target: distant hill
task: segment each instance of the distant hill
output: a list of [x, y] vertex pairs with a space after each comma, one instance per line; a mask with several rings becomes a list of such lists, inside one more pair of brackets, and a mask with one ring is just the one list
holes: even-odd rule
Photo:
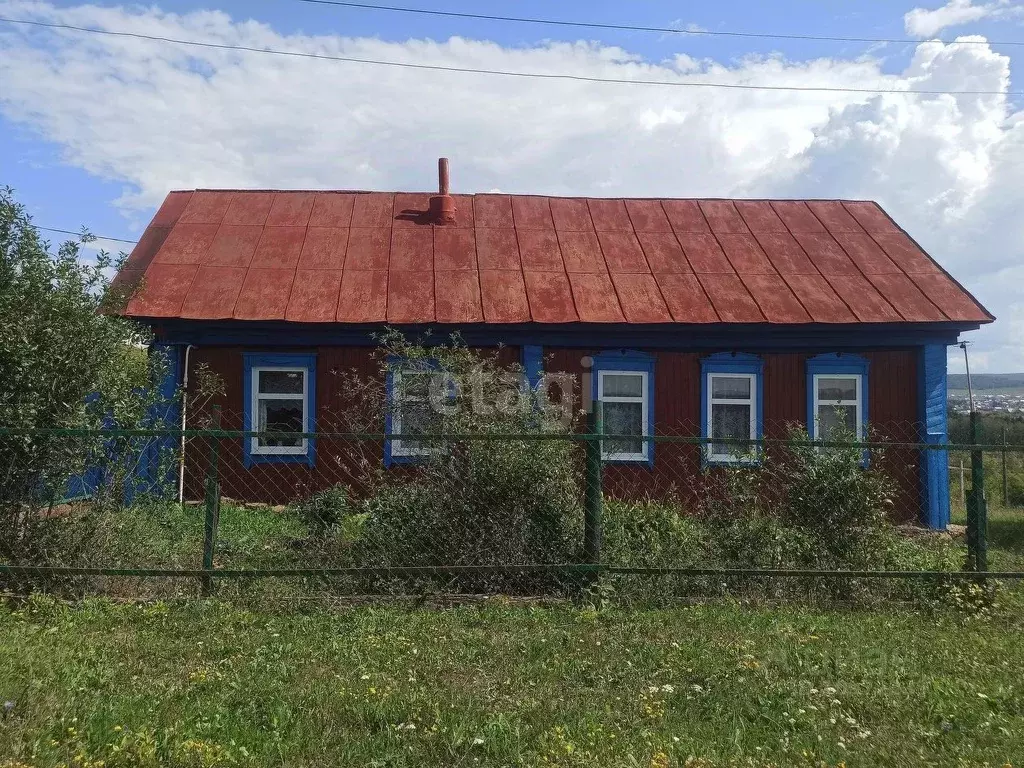
[[[971, 378], [972, 388], [977, 391], [1024, 388], [1024, 373], [1008, 373], [1006, 374], [972, 374]], [[948, 389], [967, 390], [967, 378], [965, 374], [948, 374]]]

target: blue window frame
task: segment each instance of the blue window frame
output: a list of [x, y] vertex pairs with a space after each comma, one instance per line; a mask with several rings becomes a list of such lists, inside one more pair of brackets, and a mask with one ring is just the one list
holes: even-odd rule
[[247, 437], [243, 443], [243, 459], [246, 467], [260, 463], [303, 463], [313, 466], [315, 462], [315, 440], [310, 438], [286, 437], [274, 438], [273, 431], [309, 433], [315, 431], [315, 408], [316, 354], [269, 353], [245, 353], [244, 358], [244, 430], [265, 433]]
[[806, 367], [807, 383], [807, 421], [808, 433], [812, 439], [828, 439], [828, 433], [832, 428], [842, 425], [855, 434], [858, 441], [867, 438], [868, 412], [868, 361], [861, 356], [841, 353], [819, 355], [808, 359]]
[[630, 437], [618, 440], [603, 440], [601, 446], [602, 460], [613, 463], [644, 463], [653, 467], [654, 453], [653, 441], [646, 439], [653, 435], [654, 423], [654, 357], [642, 352], [630, 350], [605, 351], [593, 357], [591, 395], [594, 402], [600, 402], [602, 406], [604, 433], [612, 435], [626, 435]]
[[743, 353], [716, 353], [701, 359], [702, 392], [701, 405], [701, 436], [712, 441], [704, 443], [703, 460], [705, 464], [732, 464], [757, 462], [759, 454], [757, 446], [748, 447], [736, 442], [713, 442], [714, 438], [726, 438], [732, 440], [760, 440], [763, 435], [763, 360], [755, 355]]
[[396, 437], [385, 440], [384, 453], [385, 466], [419, 461], [438, 448], [425, 442], [412, 439], [415, 434], [430, 434], [440, 432], [443, 427], [442, 419], [446, 412], [446, 408], [438, 408], [437, 397], [432, 390], [439, 382], [447, 388], [449, 405], [457, 398], [457, 388], [447, 375], [439, 369], [437, 361], [432, 359], [408, 360], [391, 356], [388, 360], [386, 380], [387, 407], [385, 417], [385, 432]]

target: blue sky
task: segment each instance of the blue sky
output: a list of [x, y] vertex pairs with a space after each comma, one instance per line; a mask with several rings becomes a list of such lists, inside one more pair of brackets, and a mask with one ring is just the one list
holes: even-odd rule
[[[40, 225], [132, 239], [140, 235], [165, 189], [184, 186], [297, 186], [424, 189], [433, 183], [432, 158], [453, 154], [455, 181], [462, 189], [604, 194], [868, 197], [879, 200], [921, 241], [1007, 322], [979, 340], [980, 368], [1024, 367], [1024, 352], [1012, 338], [1024, 329], [1024, 305], [1005, 287], [1024, 257], [1012, 220], [1024, 195], [1008, 170], [1024, 157], [1019, 100], [1013, 98], [933, 99], [710, 93], [704, 90], [569, 86], [473, 76], [376, 69], [343, 63], [282, 61], [268, 56], [183, 55], [177, 46], [14, 28], [0, 23], [0, 84], [0, 113], [0, 183], [12, 186]], [[658, 34], [456, 19], [274, 0], [254, 2], [163, 0], [149, 6], [0, 0], [0, 15], [279, 48], [341, 51], [350, 55], [536, 71], [569, 71], [617, 77], [632, 67], [614, 48], [660, 67], [651, 76], [854, 87], [1010, 88], [1024, 47], [976, 46], [955, 48]], [[582, 2], [407, 0], [403, 4], [445, 10], [658, 26], [695, 25], [706, 30], [898, 38], [981, 36], [1024, 40], [1024, 8], [1015, 0], [948, 0], [944, 0], [833, 2]], [[928, 12], [915, 30], [906, 15], [918, 4]], [[673, 59], [680, 55], [696, 60], [690, 72]], [[557, 42], [591, 41], [591, 46], [559, 47]]]

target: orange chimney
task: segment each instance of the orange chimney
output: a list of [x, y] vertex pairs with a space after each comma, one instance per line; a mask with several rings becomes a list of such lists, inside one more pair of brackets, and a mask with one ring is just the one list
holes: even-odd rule
[[455, 223], [456, 217], [456, 203], [449, 193], [449, 159], [443, 157], [438, 160], [439, 186], [438, 195], [430, 197], [429, 204], [429, 212], [431, 221], [435, 224], [442, 225], [450, 225]]

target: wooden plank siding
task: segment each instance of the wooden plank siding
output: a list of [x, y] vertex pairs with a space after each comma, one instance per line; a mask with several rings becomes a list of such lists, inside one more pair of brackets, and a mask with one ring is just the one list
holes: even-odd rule
[[[244, 468], [240, 440], [224, 440], [221, 446], [221, 475], [223, 496], [246, 500], [285, 503], [337, 482], [352, 483], [355, 476], [351, 463], [351, 446], [344, 448], [336, 441], [319, 440], [315, 465], [271, 463]], [[860, 351], [870, 362], [868, 393], [869, 423], [877, 435], [896, 441], [917, 442], [917, 353], [916, 349]], [[610, 464], [605, 467], [605, 493], [615, 498], [677, 497], [685, 503], [704, 492], [715, 471], [702, 470], [698, 445], [660, 443], [655, 446], [654, 465]], [[654, 356], [654, 418], [656, 435], [699, 436], [701, 407], [700, 354], [690, 351], [643, 350]], [[806, 360], [812, 353], [764, 353], [764, 413], [765, 437], [785, 438], [789, 424], [805, 426], [807, 415]], [[353, 371], [360, 377], [379, 380], [380, 368], [370, 347], [321, 346], [286, 350], [317, 354], [317, 430], [326, 431], [346, 429], [343, 421], [334, 416], [350, 406], [341, 373]], [[190, 355], [190, 372], [203, 363], [223, 378], [227, 394], [215, 401], [223, 409], [222, 427], [235, 430], [243, 428], [243, 352], [281, 352], [280, 348], [225, 346], [195, 348]], [[889, 448], [881, 462], [875, 462], [896, 481], [898, 491], [892, 517], [900, 522], [917, 519], [920, 502], [918, 450]], [[574, 383], [573, 403], [577, 412], [582, 406], [583, 357], [600, 352], [598, 348], [544, 348], [544, 370], [572, 374]], [[193, 440], [186, 454], [186, 493], [189, 498], [200, 498], [208, 448]], [[498, 361], [505, 366], [520, 362], [519, 347], [498, 348]], [[383, 456], [383, 445], [363, 445], [369, 460]], [[189, 427], [198, 426], [198, 412], [190, 412]]]

